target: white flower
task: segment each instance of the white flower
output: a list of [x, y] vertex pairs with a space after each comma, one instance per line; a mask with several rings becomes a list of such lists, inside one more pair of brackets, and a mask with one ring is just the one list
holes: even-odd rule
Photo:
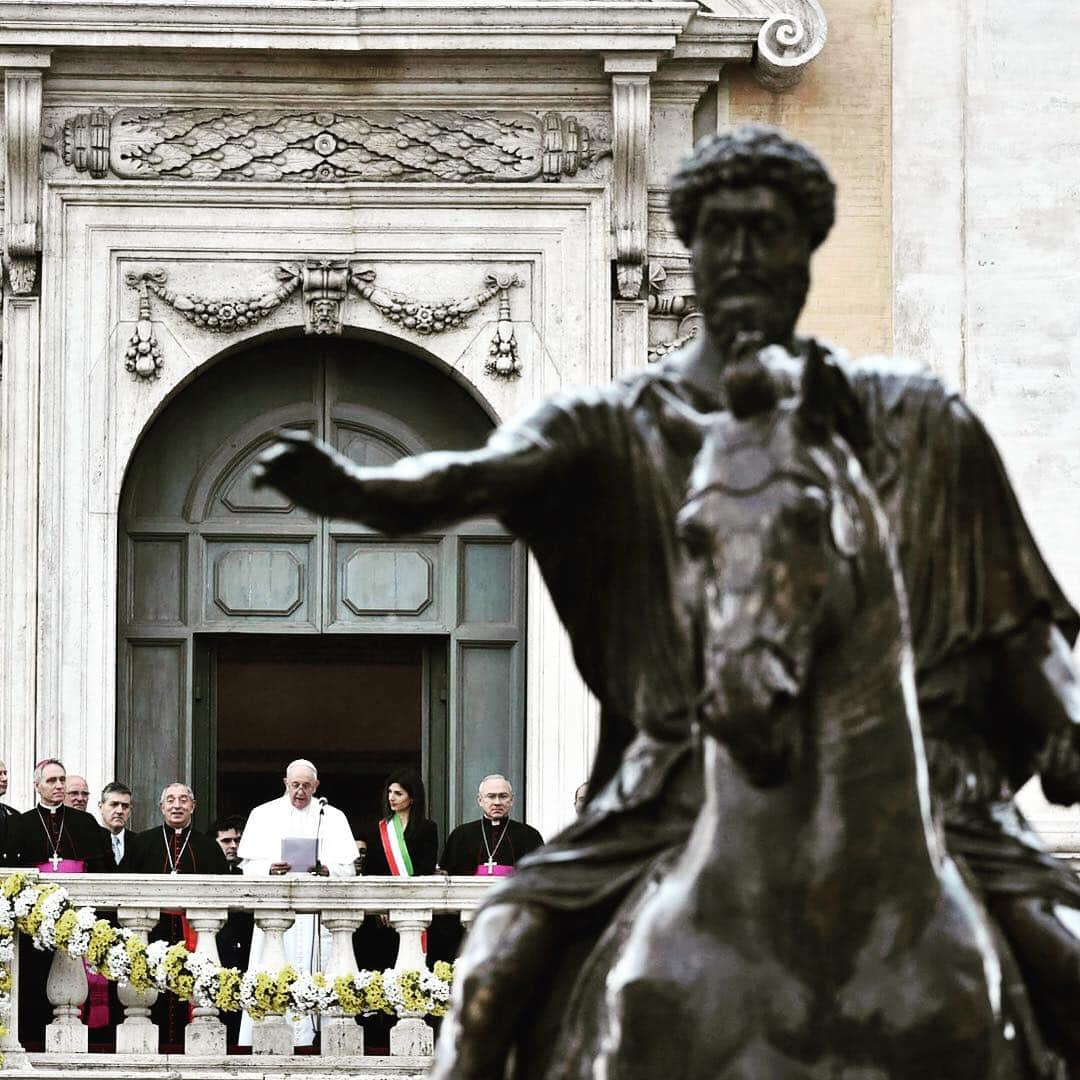
[[77, 927], [72, 933], [68, 941], [66, 948], [68, 955], [74, 958], [80, 958], [85, 957], [89, 950], [90, 938], [90, 934], [88, 930]]
[[34, 885], [27, 885], [13, 898], [13, 910], [16, 917], [19, 918], [26, 916], [32, 909], [37, 899], [38, 887]]
[[56, 921], [68, 905], [67, 893], [62, 889], [58, 889], [46, 896], [41, 905], [41, 921], [34, 936], [34, 945], [41, 949], [53, 949], [56, 945]]
[[186, 963], [187, 968], [194, 978], [193, 995], [196, 1004], [203, 1007], [214, 1007], [218, 988], [218, 984], [221, 967], [219, 963], [205, 955], [195, 953], [188, 955]]
[[111, 978], [119, 982], [127, 982], [131, 973], [131, 960], [122, 942], [111, 946], [106, 955], [106, 962]]
[[254, 971], [249, 971], [243, 975], [240, 983], [239, 994], [239, 999], [242, 1006], [246, 1009], [250, 1009], [256, 1004], [255, 993], [257, 976], [258, 972]]
[[322, 1012], [337, 1005], [337, 996], [330, 982], [320, 987], [311, 974], [304, 973], [299, 975], [290, 986], [290, 1011], [299, 1014], [305, 1014]]
[[167, 979], [164, 962], [166, 953], [171, 946], [167, 941], [154, 941], [147, 946], [147, 962], [150, 976], [159, 990], [167, 990]]

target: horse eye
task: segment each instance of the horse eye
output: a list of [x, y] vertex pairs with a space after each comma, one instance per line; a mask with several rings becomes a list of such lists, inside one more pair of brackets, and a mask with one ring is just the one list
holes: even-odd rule
[[798, 499], [788, 510], [788, 516], [796, 527], [807, 532], [815, 532], [819, 530], [829, 509], [829, 500], [823, 491], [815, 487], [809, 487], [803, 491]]
[[694, 517], [685, 517], [679, 520], [678, 529], [678, 536], [680, 541], [690, 554], [700, 556], [708, 552], [713, 544], [713, 531], [702, 522]]

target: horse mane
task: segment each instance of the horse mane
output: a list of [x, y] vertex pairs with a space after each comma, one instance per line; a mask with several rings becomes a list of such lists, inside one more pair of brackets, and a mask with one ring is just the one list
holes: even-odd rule
[[775, 380], [765, 365], [756, 355], [728, 365], [722, 377], [722, 383], [728, 407], [732, 415], [739, 421], [773, 410], [780, 400], [780, 392]]

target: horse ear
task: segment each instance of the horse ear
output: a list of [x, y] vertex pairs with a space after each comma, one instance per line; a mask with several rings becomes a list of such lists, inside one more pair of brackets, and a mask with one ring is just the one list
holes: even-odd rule
[[800, 387], [800, 399], [797, 409], [798, 417], [810, 434], [819, 439], [825, 438], [833, 428], [833, 415], [828, 368], [823, 351], [816, 341], [811, 341], [809, 353], [804, 364]]
[[856, 454], [867, 448], [871, 443], [869, 423], [864, 408], [846, 375], [828, 356], [825, 349], [815, 341], [811, 340], [809, 353], [804, 365], [800, 388], [799, 417], [813, 436], [823, 438], [833, 431], [841, 435]]

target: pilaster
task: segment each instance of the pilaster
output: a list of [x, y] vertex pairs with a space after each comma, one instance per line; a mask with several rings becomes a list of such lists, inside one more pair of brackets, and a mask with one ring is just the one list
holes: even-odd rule
[[30, 805], [32, 792], [31, 774], [38, 750], [35, 731], [37, 662], [37, 591], [38, 517], [37, 511], [40, 306], [39, 298], [6, 294], [3, 307], [3, 377], [0, 381], [0, 406], [2, 421], [0, 456], [0, 700], [0, 752], [8, 765], [11, 781], [8, 799], [13, 806]]

